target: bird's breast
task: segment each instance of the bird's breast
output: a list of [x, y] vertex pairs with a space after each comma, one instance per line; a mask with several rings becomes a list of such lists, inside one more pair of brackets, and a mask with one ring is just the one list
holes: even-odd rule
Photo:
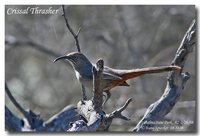
[[75, 74], [77, 79], [79, 80], [81, 76], [79, 72], [75, 70]]
[[75, 69], [76, 78], [86, 87], [92, 90], [93, 82], [93, 77], [88, 75], [81, 74], [77, 71]]

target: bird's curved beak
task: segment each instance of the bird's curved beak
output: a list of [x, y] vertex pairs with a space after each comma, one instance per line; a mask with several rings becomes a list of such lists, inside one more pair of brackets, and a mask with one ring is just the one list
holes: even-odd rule
[[69, 56], [64, 55], [64, 56], [57, 57], [53, 62], [55, 63], [57, 61], [63, 59], [69, 59]]

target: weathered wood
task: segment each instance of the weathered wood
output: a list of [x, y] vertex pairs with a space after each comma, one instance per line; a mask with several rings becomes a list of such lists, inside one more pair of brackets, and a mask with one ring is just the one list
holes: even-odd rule
[[73, 123], [74, 121], [79, 119], [81, 118], [79, 114], [78, 114], [74, 105], [71, 105], [67, 106], [61, 111], [55, 115], [45, 122], [43, 123], [42, 127], [38, 127], [36, 130], [36, 131], [40, 131], [55, 132], [59, 132], [66, 131], [72, 126], [70, 126], [72, 121]]
[[20, 132], [22, 129], [24, 122], [23, 124], [23, 120], [22, 120], [17, 117], [5, 106], [5, 126], [6, 130], [8, 130], [10, 132]]
[[[144, 116], [133, 130], [134, 132], [149, 131], [153, 131], [153, 129], [148, 129], [153, 127], [154, 123], [152, 122], [158, 121], [163, 118], [164, 118], [165, 115], [169, 113], [174, 106], [178, 100], [183, 89], [184, 89], [186, 82], [189, 79], [190, 75], [186, 72], [182, 73], [182, 69], [181, 71], [174, 71], [170, 72], [168, 78], [167, 85], [163, 94], [160, 98], [160, 99], [155, 102], [149, 106]], [[189, 53], [191, 53], [196, 41], [196, 24], [195, 20], [194, 20], [185, 35], [181, 43], [179, 48], [176, 53], [174, 60], [172, 61], [172, 65], [177, 65], [181, 67], [183, 69], [186, 60]]]
[[5, 108], [5, 119], [6, 129], [11, 132], [21, 132], [21, 131], [25, 132], [29, 131], [46, 132], [65, 132], [71, 127], [71, 123], [82, 118], [81, 117], [76, 111], [76, 108], [72, 105], [68, 105], [70, 106], [67, 106], [61, 111], [52, 117], [48, 120], [37, 125], [37, 127], [35, 124], [34, 128], [31, 128], [30, 125], [26, 119], [20, 119], [16, 116], [6, 107]]
[[94, 92], [93, 99], [92, 99], [94, 104], [94, 108], [102, 108], [103, 100], [103, 89], [101, 84], [102, 78], [102, 74], [104, 67], [104, 63], [102, 59], [99, 59], [96, 64], [97, 65], [96, 69], [94, 66], [92, 70], [93, 72], [93, 90]]

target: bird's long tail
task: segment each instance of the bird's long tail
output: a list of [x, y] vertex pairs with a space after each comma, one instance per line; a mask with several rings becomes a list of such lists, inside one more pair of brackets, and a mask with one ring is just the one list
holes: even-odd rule
[[146, 74], [159, 73], [170, 71], [177, 70], [181, 70], [181, 67], [173, 65], [169, 66], [165, 66], [153, 67], [144, 68], [129, 70], [121, 76], [123, 80], [127, 80], [133, 78]]

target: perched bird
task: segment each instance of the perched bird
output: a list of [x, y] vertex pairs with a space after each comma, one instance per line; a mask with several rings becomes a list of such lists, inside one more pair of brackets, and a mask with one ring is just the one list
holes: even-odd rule
[[[172, 65], [170, 66], [166, 66], [152, 67], [135, 69], [127, 70], [114, 69], [106, 66], [104, 66], [103, 74], [103, 78], [101, 83], [103, 90], [107, 95], [105, 102], [109, 99], [111, 95], [110, 90], [115, 87], [118, 86], [129, 86], [127, 82], [126, 81], [133, 78], [146, 74], [159, 73], [169, 71], [178, 70], [182, 69], [178, 66]], [[68, 60], [71, 64], [72, 65], [76, 75], [77, 79], [86, 87], [91, 90], [93, 90], [93, 80], [92, 67], [95, 65], [91, 63], [85, 55], [79, 52], [73, 52], [66, 55], [58, 57], [53, 61], [55, 62], [62, 59]]]

